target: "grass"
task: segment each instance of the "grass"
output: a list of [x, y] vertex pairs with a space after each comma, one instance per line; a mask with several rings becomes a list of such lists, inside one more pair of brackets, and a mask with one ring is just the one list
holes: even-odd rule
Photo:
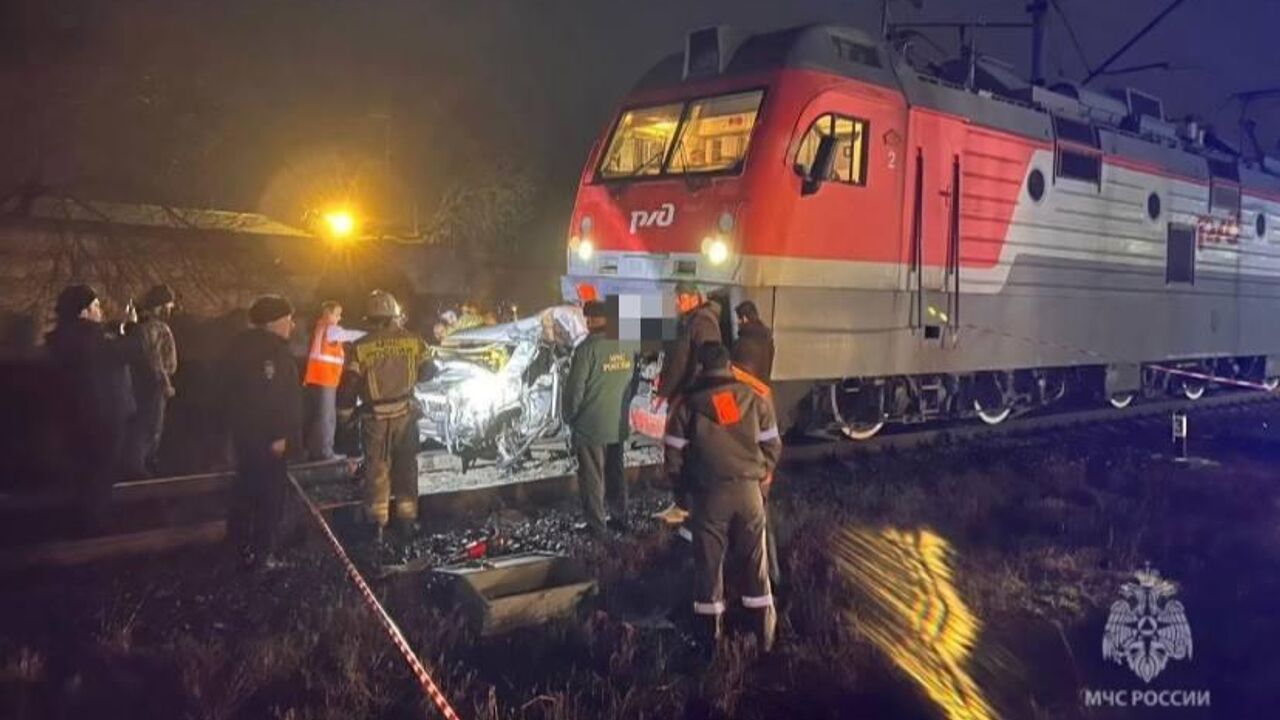
[[[1041, 447], [1001, 453], [938, 449], [844, 465], [834, 462], [780, 479], [771, 502], [772, 526], [782, 552], [786, 583], [780, 596], [781, 640], [776, 652], [761, 658], [747, 637], [733, 636], [710, 665], [701, 662], [683, 629], [688, 567], [685, 546], [668, 534], [653, 531], [611, 547], [572, 546], [599, 578], [601, 593], [578, 619], [481, 642], [413, 576], [380, 587], [385, 603], [464, 718], [558, 720], [625, 718], [929, 717], [959, 691], [922, 692], [938, 664], [973, 674], [973, 687], [993, 690], [987, 701], [1010, 717], [1070, 717], [1085, 651], [1077, 649], [1079, 632], [1112, 600], [1118, 581], [1145, 558], [1171, 562], [1184, 548], [1214, 534], [1213, 513], [1244, 513], [1275, 497], [1263, 471], [1244, 475], [1243, 499], [1205, 491], [1203, 478], [1161, 475], [1146, 453], [1114, 447], [1081, 452]], [[158, 718], [420, 718], [428, 708], [409, 673], [323, 546], [314, 538], [297, 551], [297, 568], [244, 579], [215, 552], [65, 572], [24, 589], [0, 591], [0, 715], [20, 719], [71, 716]], [[1012, 669], [1011, 650], [987, 642], [1001, 633], [1032, 636], [1061, 667], [1063, 677], [1034, 679], [1040, 668]], [[952, 611], [962, 604], [978, 627], [965, 630], [954, 617], [933, 624], [911, 596], [894, 605], [905, 588], [928, 588], [942, 579]], [[839, 537], [856, 529], [881, 538], [890, 528], [896, 541], [840, 562]], [[876, 639], [883, 637], [924, 637], [916, 655], [899, 658]], [[1211, 566], [1212, 553], [1236, 551], [1226, 538], [1186, 562]], [[892, 578], [877, 601], [865, 580], [881, 567]], [[925, 536], [946, 547], [921, 566]], [[1027, 686], [1001, 688], [1021, 671]], [[981, 717], [969, 708], [952, 709], [952, 717]]]

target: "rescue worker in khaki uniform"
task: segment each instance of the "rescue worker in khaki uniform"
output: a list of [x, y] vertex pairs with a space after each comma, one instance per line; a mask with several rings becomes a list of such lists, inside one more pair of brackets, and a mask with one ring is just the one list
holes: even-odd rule
[[395, 298], [385, 291], [375, 290], [369, 297], [367, 315], [374, 328], [353, 345], [348, 371], [357, 376], [362, 410], [362, 437], [366, 466], [364, 498], [366, 518], [379, 542], [394, 507], [397, 530], [404, 536], [415, 534], [418, 509], [418, 413], [413, 391], [421, 370], [430, 360], [430, 350], [422, 338], [402, 327], [403, 315]]
[[[572, 442], [578, 465], [578, 481], [587, 528], [595, 538], [606, 538], [608, 527], [624, 533], [628, 528], [626, 520], [627, 488], [624, 470], [624, 452], [622, 444], [630, 434], [627, 408], [634, 390], [634, 359], [640, 344], [611, 338], [607, 334], [608, 321], [606, 304], [593, 301], [585, 304], [583, 311], [590, 334], [575, 350], [566, 382], [563, 400], [564, 419], [572, 430]], [[611, 517], [606, 523], [604, 502], [607, 498]]]
[[769, 481], [783, 449], [771, 401], [735, 378], [730, 367], [728, 350], [721, 344], [707, 344], [698, 349], [698, 358], [704, 370], [700, 379], [671, 408], [665, 435], [665, 472], [672, 481], [690, 488], [691, 515], [687, 524], [692, 532], [695, 563], [694, 612], [701, 622], [699, 630], [708, 646], [713, 646], [721, 631], [721, 616], [725, 610], [723, 570], [727, 553], [745, 584], [741, 603], [753, 615], [753, 628], [765, 652], [772, 648], [776, 619], [766, 557], [766, 523], [762, 485]]
[[[697, 285], [688, 281], [679, 281], [675, 287], [675, 304], [680, 315], [677, 330], [677, 337], [664, 345], [663, 363], [658, 380], [657, 393], [652, 405], [654, 411], [678, 398], [697, 380], [701, 372], [697, 359], [697, 349], [706, 343], [723, 343], [720, 322], [721, 305], [713, 300], [706, 300]], [[678, 486], [674, 491], [672, 505], [656, 514], [658, 518], [669, 524], [678, 525], [687, 519], [689, 500]]]

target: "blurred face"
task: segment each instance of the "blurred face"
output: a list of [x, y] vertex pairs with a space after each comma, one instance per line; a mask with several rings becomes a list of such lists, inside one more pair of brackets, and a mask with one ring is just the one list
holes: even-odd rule
[[337, 324], [341, 322], [343, 310], [342, 306], [337, 306], [324, 312], [324, 317], [327, 323], [333, 324]]
[[683, 294], [676, 294], [676, 302], [677, 310], [681, 313], [685, 313], [694, 309], [700, 305], [700, 296], [696, 294]]
[[295, 324], [293, 315], [288, 315], [264, 325], [264, 328], [270, 332], [284, 339], [289, 339], [292, 334]]
[[81, 311], [80, 317], [100, 324], [103, 320], [103, 311], [99, 300], [95, 298], [88, 307]]

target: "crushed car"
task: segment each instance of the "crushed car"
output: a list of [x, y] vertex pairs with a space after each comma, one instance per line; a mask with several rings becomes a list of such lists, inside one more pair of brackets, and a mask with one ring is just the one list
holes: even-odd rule
[[567, 455], [569, 431], [561, 416], [561, 395], [574, 349], [588, 334], [580, 308], [565, 305], [551, 307], [533, 316], [518, 321], [456, 332], [444, 338], [434, 350], [434, 373], [430, 380], [418, 384], [414, 391], [421, 408], [419, 433], [424, 446], [439, 446], [462, 459], [464, 471], [478, 460], [492, 460], [502, 469], [512, 468], [528, 457], [534, 445], [561, 445]]

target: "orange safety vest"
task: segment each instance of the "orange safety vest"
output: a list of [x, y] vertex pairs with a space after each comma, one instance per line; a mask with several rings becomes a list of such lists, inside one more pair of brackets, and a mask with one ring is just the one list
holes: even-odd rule
[[325, 387], [336, 387], [340, 384], [345, 358], [342, 342], [332, 342], [327, 340], [328, 323], [321, 321], [316, 326], [310, 347], [305, 373], [304, 384]]

